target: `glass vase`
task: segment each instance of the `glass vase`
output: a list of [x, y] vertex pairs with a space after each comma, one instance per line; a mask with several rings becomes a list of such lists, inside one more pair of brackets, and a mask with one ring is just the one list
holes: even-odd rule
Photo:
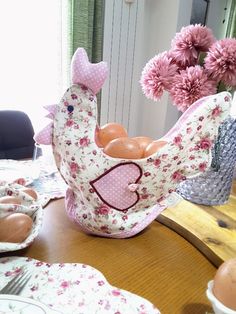
[[226, 203], [229, 198], [231, 190], [236, 160], [236, 119], [231, 117], [227, 118], [219, 128], [218, 137], [212, 150], [212, 161], [210, 169], [205, 172], [201, 175], [197, 177], [183, 181], [178, 187], [177, 192], [185, 199], [194, 203], [206, 205], [220, 205]]

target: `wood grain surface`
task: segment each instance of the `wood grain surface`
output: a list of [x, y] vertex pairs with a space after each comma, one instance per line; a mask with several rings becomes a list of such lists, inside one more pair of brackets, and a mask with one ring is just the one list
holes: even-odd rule
[[219, 206], [207, 206], [194, 204], [184, 200], [174, 207], [166, 209], [162, 214], [158, 216], [158, 221], [164, 224], [174, 230], [188, 240], [204, 254], [205, 254], [214, 265], [218, 266], [225, 260], [236, 257], [236, 198], [235, 191], [236, 183], [234, 182], [232, 193], [228, 202], [229, 203]]
[[122, 289], [128, 290], [149, 300], [164, 314], [202, 314], [213, 312], [205, 293], [208, 281], [212, 279], [216, 271], [216, 267], [196, 248], [177, 233], [160, 223], [155, 221], [144, 231], [132, 238], [126, 239], [109, 239], [88, 235], [79, 230], [77, 226], [69, 220], [65, 212], [63, 199], [50, 202], [46, 209], [42, 228], [39, 235], [31, 246], [26, 249], [15, 252], [0, 254], [0, 256], [26, 256], [35, 258], [42, 261], [53, 263], [64, 262], [83, 263], [88, 264], [100, 270], [111, 284]]

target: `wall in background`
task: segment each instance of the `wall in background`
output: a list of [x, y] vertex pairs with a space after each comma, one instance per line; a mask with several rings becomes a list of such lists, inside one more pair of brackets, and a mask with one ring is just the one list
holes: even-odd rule
[[199, 24], [205, 25], [206, 23], [206, 19], [209, 6], [210, 0], [193, 0], [192, 3], [192, 9], [190, 23], [193, 24]]
[[231, 4], [232, 0], [211, 0], [209, 3], [209, 8], [207, 16], [206, 25], [212, 29], [214, 34], [217, 39], [224, 38], [226, 34], [227, 24], [229, 16]]
[[[101, 125], [110, 122], [117, 122], [123, 124], [128, 130], [130, 136], [146, 135], [154, 138], [159, 138], [165, 134], [174, 124], [177, 120], [180, 114], [172, 104], [167, 94], [162, 97], [161, 101], [155, 102], [146, 99], [142, 93], [139, 81], [142, 70], [146, 63], [157, 54], [170, 48], [171, 40], [177, 31], [182, 27], [190, 24], [193, 2], [193, 0], [106, 0], [105, 9], [103, 60], [108, 62], [109, 68], [109, 76], [102, 90]], [[224, 37], [227, 23], [231, 0], [209, 0], [208, 13], [206, 19], [206, 25], [213, 29], [214, 35], [218, 38]], [[197, 0], [197, 4], [206, 6], [205, 0]]]
[[122, 124], [127, 127], [130, 136], [146, 135], [155, 138], [159, 138], [175, 123], [179, 116], [179, 112], [169, 103], [168, 95], [164, 95], [159, 103], [148, 100], [142, 93], [139, 81], [141, 73], [143, 68], [150, 58], [157, 54], [170, 48], [171, 40], [176, 32], [183, 26], [189, 24], [190, 20], [192, 4], [192, 0], [173, 0], [169, 1], [163, 0], [135, 0], [131, 1], [119, 0], [110, 0], [106, 2], [105, 13], [104, 36], [103, 60], [108, 62], [109, 68], [109, 76], [103, 88], [102, 96], [101, 117], [101, 125], [108, 122], [117, 122]]

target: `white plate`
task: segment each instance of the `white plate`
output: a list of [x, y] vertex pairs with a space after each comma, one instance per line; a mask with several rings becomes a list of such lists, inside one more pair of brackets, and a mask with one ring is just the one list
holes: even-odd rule
[[102, 273], [90, 266], [76, 263], [74, 264], [50, 264], [28, 258], [18, 257], [8, 257], [0, 259], [0, 289], [2, 289], [13, 276], [18, 272], [21, 267], [25, 266], [32, 271], [33, 275], [19, 296], [33, 299], [42, 303], [49, 308], [65, 314], [112, 314], [116, 313], [129, 314], [160, 314], [159, 310], [147, 300], [137, 295], [110, 285]]
[[54, 314], [59, 313], [59, 312], [52, 310], [40, 302], [31, 299], [18, 296], [8, 295], [1, 295], [0, 293], [0, 313], [3, 314]]
[[4, 160], [0, 160], [0, 180], [5, 182], [10, 183], [19, 178], [24, 178], [26, 181], [26, 185], [32, 184], [33, 180], [34, 180], [38, 178], [40, 173], [39, 167], [36, 162], [34, 164], [31, 160], [27, 161], [20, 161], [8, 159], [2, 159]]

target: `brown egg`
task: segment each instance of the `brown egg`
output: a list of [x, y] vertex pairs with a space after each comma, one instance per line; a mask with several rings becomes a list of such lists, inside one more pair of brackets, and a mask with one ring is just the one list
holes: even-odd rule
[[95, 142], [98, 147], [103, 148], [103, 146], [100, 142], [98, 137], [99, 131], [100, 130], [98, 126], [96, 126], [94, 137]]
[[33, 223], [32, 219], [27, 215], [22, 213], [14, 213], [6, 217], [0, 219], [0, 242], [5, 242], [20, 243], [24, 241], [27, 238], [31, 231]]
[[167, 142], [166, 141], [158, 140], [156, 141], [154, 141], [147, 146], [145, 151], [144, 153], [144, 157], [146, 157], [150, 156], [155, 153], [159, 150], [164, 146], [165, 146]]
[[19, 191], [21, 191], [27, 194], [33, 198], [35, 200], [37, 200], [38, 196], [35, 190], [34, 190], [30, 188], [24, 188]]
[[98, 131], [97, 138], [99, 144], [103, 147], [104, 147], [112, 140], [117, 138], [126, 137], [128, 136], [126, 129], [121, 125], [117, 123], [108, 123], [100, 128]]
[[153, 141], [150, 137], [140, 136], [139, 137], [135, 137], [131, 138], [138, 142], [140, 146], [143, 151], [143, 156], [141, 157], [144, 157], [144, 152], [147, 146]]
[[218, 300], [227, 307], [233, 310], [236, 310], [236, 258], [234, 258], [224, 262], [218, 269], [214, 278], [213, 285], [213, 290], [212, 288], [213, 293]]
[[127, 137], [122, 137], [113, 140], [106, 145], [104, 149], [104, 153], [112, 157], [117, 158], [134, 159], [138, 159], [142, 158], [142, 155], [143, 151], [140, 147], [138, 143], [134, 140]]
[[0, 204], [10, 204], [21, 205], [22, 202], [20, 198], [13, 196], [2, 196], [4, 197], [0, 197]]

